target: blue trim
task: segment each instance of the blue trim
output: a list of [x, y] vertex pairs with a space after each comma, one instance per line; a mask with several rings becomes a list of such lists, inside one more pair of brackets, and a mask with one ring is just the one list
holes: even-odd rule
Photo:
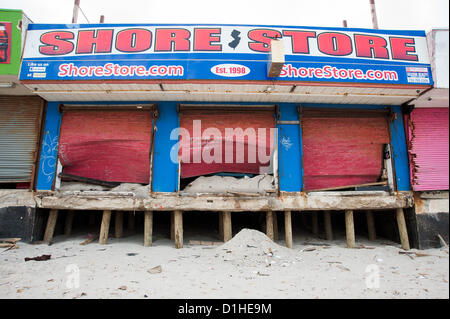
[[[278, 164], [279, 168], [278, 172], [279, 176], [280, 191], [296, 192], [301, 191], [302, 187], [301, 146], [301, 132], [299, 129], [300, 125], [286, 124], [278, 124]], [[297, 104], [279, 104], [280, 120], [285, 121], [294, 121], [298, 120]]]
[[156, 123], [157, 128], [154, 142], [153, 171], [152, 188], [154, 192], [178, 192], [178, 164], [171, 161], [170, 154], [173, 147], [178, 147], [178, 140], [170, 140], [171, 132], [179, 127], [179, 119], [177, 111], [177, 102], [158, 102], [159, 117]]
[[59, 104], [58, 102], [49, 102], [47, 105], [44, 133], [42, 139], [41, 156], [40, 154], [39, 168], [36, 187], [37, 190], [51, 190], [52, 188], [56, 170], [60, 128], [61, 122], [61, 115], [58, 108]]
[[394, 106], [392, 108], [395, 114], [394, 120], [390, 122], [391, 138], [392, 156], [394, 161], [394, 165], [397, 188], [397, 191], [411, 191], [410, 180], [409, 164], [408, 157], [405, 130], [403, 120], [403, 116], [402, 111], [400, 106]]
[[271, 25], [257, 25], [235, 24], [144, 24], [132, 24], [128, 23], [124, 24], [33, 24], [28, 24], [28, 30], [64, 29], [93, 28], [123, 27], [150, 26], [161, 26], [168, 27], [177, 26], [175, 27], [184, 26], [213, 26], [246, 27], [281, 28], [296, 29], [317, 30], [329, 30], [351, 32], [361, 32], [377, 34], [389, 34], [411, 36], [426, 36], [426, 32], [422, 30], [387, 30], [359, 28], [328, 27], [297, 26]]

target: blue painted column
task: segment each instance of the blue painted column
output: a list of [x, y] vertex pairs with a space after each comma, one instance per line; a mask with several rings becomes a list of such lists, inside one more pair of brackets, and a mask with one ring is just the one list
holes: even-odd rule
[[390, 122], [391, 137], [392, 155], [393, 159], [396, 178], [397, 188], [398, 191], [407, 191], [411, 190], [410, 183], [410, 177], [408, 156], [404, 124], [403, 119], [402, 111], [400, 106], [395, 106], [392, 108], [395, 114], [395, 119]]
[[42, 144], [39, 163], [39, 169], [38, 171], [36, 189], [39, 190], [51, 190], [55, 176], [57, 160], [59, 137], [61, 121], [61, 115], [58, 109], [59, 102], [48, 102], [46, 111], [44, 133], [42, 139]]
[[[292, 124], [278, 124], [278, 170], [280, 187], [280, 191], [295, 192], [301, 191], [302, 187], [302, 169], [301, 160], [302, 146], [300, 125]], [[279, 121], [298, 121], [298, 116], [297, 105], [293, 104], [279, 104], [280, 117]]]
[[159, 117], [156, 123], [157, 130], [156, 130], [154, 143], [153, 171], [152, 188], [154, 192], [178, 192], [178, 163], [171, 158], [171, 151], [174, 158], [178, 153], [178, 138], [179, 119], [177, 111], [177, 102], [163, 102], [158, 103]]

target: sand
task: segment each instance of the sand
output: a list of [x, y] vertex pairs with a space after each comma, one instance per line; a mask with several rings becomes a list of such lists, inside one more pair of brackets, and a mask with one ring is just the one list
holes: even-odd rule
[[248, 177], [238, 178], [230, 176], [200, 176], [183, 189], [183, 193], [225, 193], [229, 191], [234, 192], [241, 192], [260, 193], [264, 194], [267, 190], [270, 191], [275, 189], [274, 182], [274, 177], [271, 175], [257, 175], [253, 177]]
[[[87, 234], [75, 234], [69, 237], [62, 235], [56, 236], [53, 245], [19, 243], [19, 248], [10, 250], [0, 249], [0, 298], [215, 298], [422, 298], [449, 298], [449, 265], [448, 248], [421, 250], [429, 256], [403, 255], [399, 244], [385, 240], [368, 241], [357, 237], [357, 243], [373, 249], [346, 249], [343, 237], [329, 242], [303, 234], [294, 236], [294, 249], [285, 249], [283, 241], [272, 242], [265, 234], [255, 230], [243, 229], [228, 242], [219, 246], [188, 245], [190, 239], [198, 239], [197, 235], [185, 234], [185, 248], [175, 249], [172, 241], [161, 235], [156, 235], [152, 247], [142, 247], [143, 235], [139, 233], [118, 239], [110, 238], [107, 245], [100, 245], [95, 241], [86, 245], [79, 245], [87, 238]], [[24, 257], [34, 257], [51, 253], [51, 259], [46, 261], [24, 261]], [[202, 240], [218, 240], [212, 237], [202, 237]], [[75, 280], [78, 273], [79, 287]]]

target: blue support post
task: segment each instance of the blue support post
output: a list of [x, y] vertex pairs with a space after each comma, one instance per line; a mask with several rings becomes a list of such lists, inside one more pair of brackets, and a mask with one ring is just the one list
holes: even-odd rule
[[[278, 168], [280, 191], [295, 192], [301, 191], [302, 187], [302, 171], [301, 158], [302, 146], [300, 126], [295, 124], [278, 124]], [[280, 117], [279, 121], [298, 121], [298, 116], [297, 105], [293, 104], [279, 104]]]
[[40, 156], [36, 188], [38, 190], [52, 190], [53, 182], [55, 178], [55, 172], [56, 172], [59, 137], [61, 121], [61, 115], [58, 109], [59, 103], [57, 102], [48, 102], [46, 111], [44, 133], [42, 139], [42, 144]]
[[173, 157], [171, 160], [171, 151], [173, 154], [178, 154], [178, 139], [173, 139], [175, 135], [178, 136], [179, 120], [176, 102], [163, 102], [158, 103], [159, 117], [156, 123], [157, 129], [155, 135], [154, 146], [153, 169], [152, 188], [154, 192], [178, 192], [178, 163], [173, 161]]
[[393, 109], [395, 116], [393, 120], [390, 123], [391, 136], [392, 156], [394, 164], [397, 188], [398, 191], [407, 191], [411, 190], [410, 181], [410, 174], [406, 140], [404, 124], [402, 111], [400, 106], [395, 106], [391, 109]]

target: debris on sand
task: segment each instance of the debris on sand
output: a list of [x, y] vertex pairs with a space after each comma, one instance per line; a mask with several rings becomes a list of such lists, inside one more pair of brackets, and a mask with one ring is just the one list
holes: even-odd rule
[[40, 256], [29, 258], [30, 257], [25, 257], [25, 262], [28, 261], [32, 260], [39, 261], [45, 261], [50, 259], [51, 257], [51, 255], [45, 255], [45, 254]]
[[153, 274], [161, 273], [162, 272], [162, 268], [159, 264], [158, 266], [152, 268], [147, 271], [148, 273]]

